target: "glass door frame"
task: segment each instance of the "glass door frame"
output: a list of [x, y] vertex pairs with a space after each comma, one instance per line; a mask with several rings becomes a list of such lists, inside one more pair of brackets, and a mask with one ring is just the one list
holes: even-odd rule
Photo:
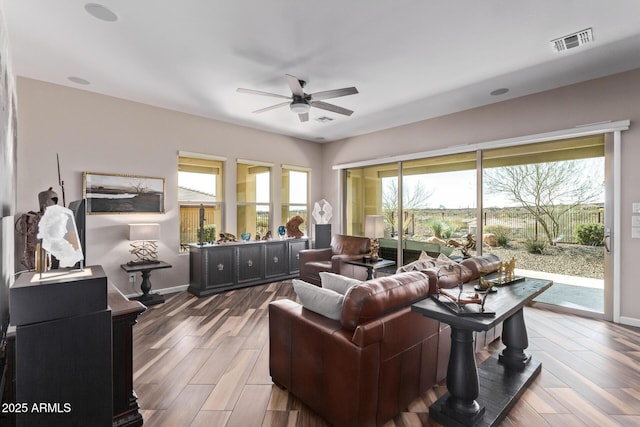
[[[621, 132], [629, 129], [630, 120], [599, 123], [575, 128], [507, 139], [452, 147], [424, 152], [335, 165], [332, 169], [344, 172], [348, 169], [383, 164], [398, 163], [398, 181], [402, 179], [402, 162], [427, 157], [431, 157], [475, 151], [477, 155], [477, 165], [480, 165], [482, 150], [515, 146], [590, 135], [603, 134], [608, 142], [605, 149], [605, 167], [606, 197], [605, 228], [610, 233], [605, 233], [608, 237], [609, 250], [605, 256], [605, 286], [604, 295], [605, 301], [604, 314], [600, 317], [620, 323], [620, 257], [615, 255], [620, 253], [620, 240], [616, 237], [620, 235], [621, 213]], [[341, 221], [340, 229], [346, 233], [347, 198], [345, 190], [346, 174], [342, 172], [341, 177]], [[477, 191], [478, 195], [477, 207], [480, 219], [482, 208], [482, 173], [479, 167]], [[397, 227], [402, 227], [401, 207], [399, 203], [398, 214], [399, 222]], [[398, 261], [402, 261], [402, 247], [398, 246]], [[402, 186], [398, 184], [399, 192], [398, 197], [402, 201]], [[478, 227], [476, 236], [481, 235], [482, 229]], [[482, 253], [481, 248], [477, 254]]]

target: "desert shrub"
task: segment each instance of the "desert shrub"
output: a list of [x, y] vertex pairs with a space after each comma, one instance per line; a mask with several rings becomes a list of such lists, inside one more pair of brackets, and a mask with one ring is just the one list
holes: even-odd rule
[[601, 246], [603, 245], [604, 233], [604, 225], [597, 223], [589, 223], [585, 224], [580, 224], [575, 227], [574, 232], [574, 236], [577, 243], [582, 245]]
[[510, 239], [511, 234], [511, 230], [509, 227], [502, 225], [489, 225], [483, 228], [485, 233], [490, 233], [495, 234], [498, 245], [502, 246], [506, 246]]
[[209, 225], [204, 225], [203, 237], [203, 241], [206, 242], [212, 242], [217, 240], [216, 229], [215, 225], [213, 224], [207, 224]]
[[432, 218], [427, 221], [427, 227], [431, 229], [435, 237], [442, 238], [447, 238], [451, 237], [452, 230], [446, 222], [441, 220]]
[[543, 254], [546, 247], [546, 242], [542, 240], [528, 239], [526, 239], [524, 243], [525, 249], [526, 249], [528, 253], [535, 254]]

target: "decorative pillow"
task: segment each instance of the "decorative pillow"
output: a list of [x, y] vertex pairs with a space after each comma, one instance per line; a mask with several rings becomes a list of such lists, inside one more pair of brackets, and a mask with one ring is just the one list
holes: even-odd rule
[[337, 320], [341, 319], [344, 296], [332, 290], [323, 288], [317, 286], [295, 278], [292, 282], [295, 291], [303, 306], [309, 310], [317, 313], [331, 319]]
[[396, 273], [412, 271], [422, 271], [432, 267], [436, 267], [436, 262], [433, 260], [422, 260], [418, 260], [410, 263], [400, 267], [397, 269]]
[[421, 253], [418, 259], [418, 260], [423, 261], [431, 261], [435, 262], [436, 260], [436, 258], [434, 258], [429, 255], [424, 251], [421, 251]]
[[351, 278], [337, 274], [329, 272], [319, 272], [322, 288], [329, 289], [339, 293], [340, 294], [345, 295], [350, 288], [354, 285], [362, 282], [356, 279]]
[[435, 261], [435, 265], [437, 266], [450, 265], [454, 265], [458, 264], [457, 262], [451, 259], [445, 255], [441, 253], [440, 253], [438, 257]]

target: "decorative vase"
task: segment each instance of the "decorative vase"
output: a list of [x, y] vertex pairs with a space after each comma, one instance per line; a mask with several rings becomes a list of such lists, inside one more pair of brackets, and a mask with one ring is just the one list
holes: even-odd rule
[[284, 239], [285, 233], [286, 235], [286, 230], [285, 226], [279, 226], [278, 231], [278, 233], [280, 237], [280, 239]]
[[242, 234], [241, 232], [241, 237], [242, 241], [247, 242], [250, 240], [251, 234], [252, 233], [243, 232]]

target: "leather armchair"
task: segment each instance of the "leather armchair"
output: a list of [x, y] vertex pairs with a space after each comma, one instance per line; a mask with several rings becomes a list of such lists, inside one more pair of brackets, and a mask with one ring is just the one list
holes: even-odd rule
[[354, 278], [361, 280], [366, 281], [367, 273], [365, 268], [354, 266], [344, 263], [345, 260], [357, 260], [370, 253], [370, 239], [366, 237], [342, 235], [337, 234], [332, 237], [330, 248], [318, 249], [310, 249], [299, 251], [300, 273], [300, 278], [305, 281], [321, 286], [319, 272], [331, 272]]

